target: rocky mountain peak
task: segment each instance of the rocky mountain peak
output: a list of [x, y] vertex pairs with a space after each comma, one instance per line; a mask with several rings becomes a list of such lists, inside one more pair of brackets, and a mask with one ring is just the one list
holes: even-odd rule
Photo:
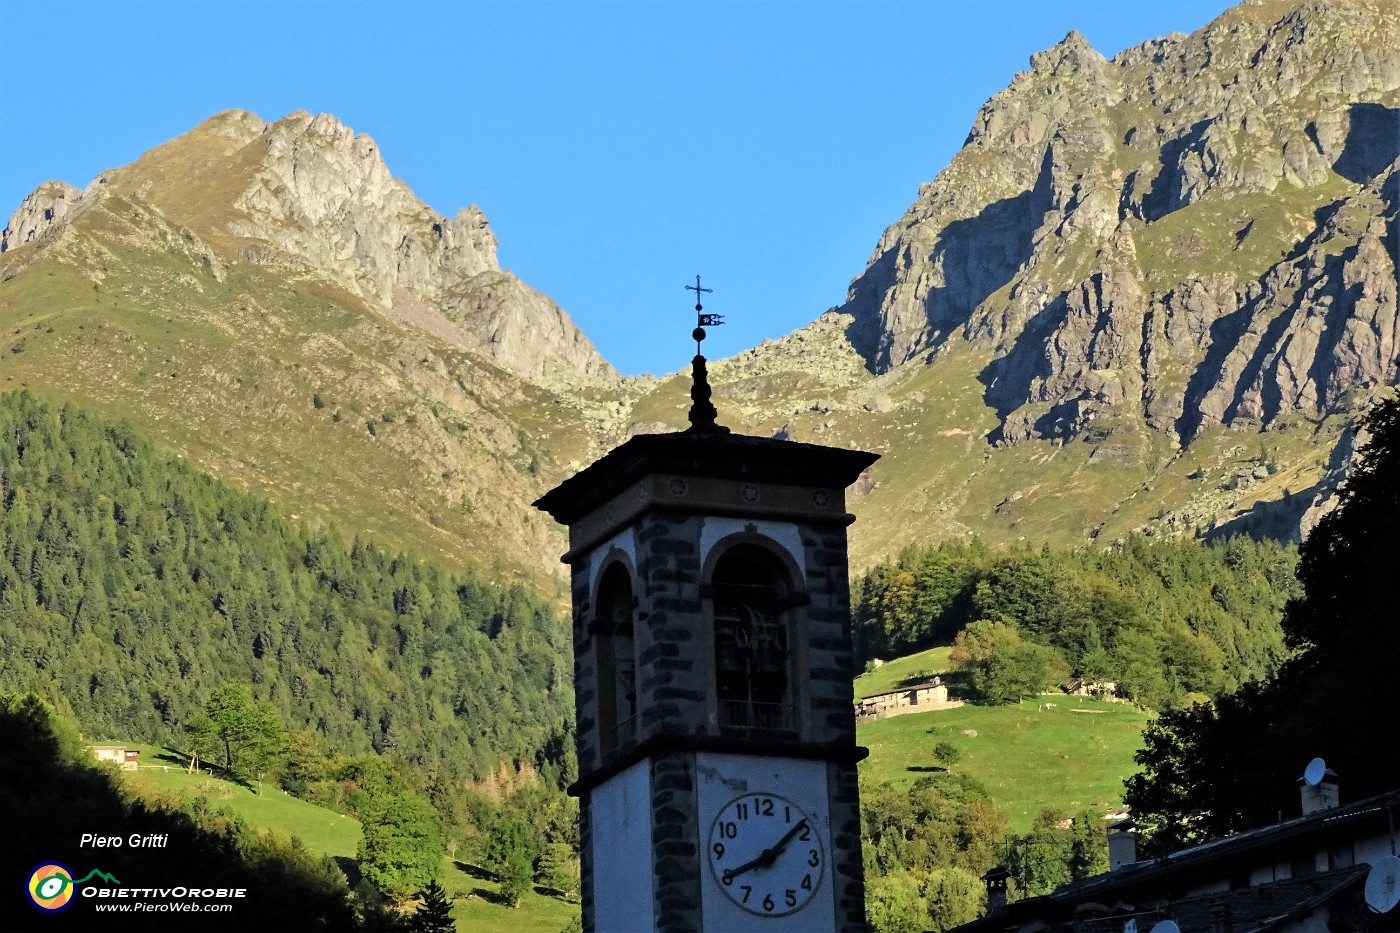
[[45, 181], [25, 198], [14, 212], [0, 237], [0, 252], [5, 252], [34, 241], [51, 228], [60, 225], [76, 209], [83, 193], [73, 186], [63, 181]]
[[188, 133], [149, 151], [133, 165], [101, 173], [82, 194], [62, 182], [42, 186], [21, 205], [4, 237], [5, 249], [30, 241], [71, 214], [75, 205], [117, 193], [146, 202], [171, 222], [232, 251], [224, 260], [299, 264], [335, 282], [397, 324], [420, 329], [540, 384], [567, 385], [615, 379], [618, 375], [560, 307], [498, 266], [496, 238], [482, 210], [473, 204], [449, 219], [431, 209], [391, 173], [376, 142], [333, 116], [298, 110], [270, 124], [249, 111], [229, 110], [213, 116]]
[[1075, 32], [1043, 53], [978, 112], [965, 147], [883, 236], [866, 270], [853, 281], [843, 311], [853, 316], [849, 337], [877, 375], [940, 351], [952, 341], [980, 348], [992, 358], [979, 377], [1000, 419], [996, 441], [1102, 436], [1105, 422], [1163, 431], [1182, 444], [1214, 424], [1266, 426], [1301, 413], [1314, 418], [1342, 410], [1397, 379], [1394, 242], [1400, 143], [1400, 23], [1378, 3], [1271, 0], [1232, 9], [1191, 36], [1147, 42], [1106, 61]]

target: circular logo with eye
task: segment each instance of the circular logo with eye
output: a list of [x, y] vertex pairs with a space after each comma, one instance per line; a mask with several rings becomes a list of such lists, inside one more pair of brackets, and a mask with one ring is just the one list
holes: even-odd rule
[[678, 497], [685, 497], [688, 487], [686, 480], [682, 477], [671, 477], [669, 484], [669, 489], [672, 495]]
[[812, 500], [815, 506], [819, 508], [827, 508], [830, 502], [830, 497], [828, 491], [819, 489], [812, 492]]
[[750, 504], [758, 502], [760, 495], [760, 490], [755, 484], [747, 483], [741, 487], [741, 494], [742, 498], [745, 502]]
[[55, 913], [63, 910], [70, 906], [73, 898], [74, 888], [71, 870], [60, 863], [52, 862], [37, 866], [30, 875], [27, 885], [27, 893], [34, 906], [44, 912]]

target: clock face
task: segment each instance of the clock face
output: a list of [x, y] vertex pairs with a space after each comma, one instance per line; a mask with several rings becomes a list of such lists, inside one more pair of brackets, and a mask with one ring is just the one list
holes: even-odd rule
[[826, 860], [825, 848], [814, 821], [805, 811], [782, 795], [752, 792], [733, 798], [719, 810], [710, 827], [706, 854], [716, 886], [736, 905], [754, 915], [780, 917], [800, 911], [813, 900], [823, 880]]

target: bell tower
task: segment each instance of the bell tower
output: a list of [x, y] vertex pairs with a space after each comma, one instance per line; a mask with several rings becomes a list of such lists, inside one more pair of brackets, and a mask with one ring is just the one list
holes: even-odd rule
[[690, 429], [677, 433], [635, 436], [533, 503], [568, 527], [573, 619], [579, 779], [569, 791], [580, 798], [584, 931], [853, 933], [866, 929], [856, 764], [867, 752], [855, 742], [846, 527], [855, 519], [845, 509], [845, 492], [877, 454], [735, 434], [716, 423], [699, 342], [720, 316], [699, 314]]

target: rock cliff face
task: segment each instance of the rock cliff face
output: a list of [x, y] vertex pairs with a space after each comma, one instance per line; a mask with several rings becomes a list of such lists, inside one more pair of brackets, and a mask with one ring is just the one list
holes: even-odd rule
[[81, 192], [73, 186], [61, 181], [49, 181], [42, 184], [23, 200], [12, 216], [0, 237], [0, 253], [32, 242], [53, 226], [60, 224], [76, 208], [81, 197]]
[[62, 223], [77, 202], [116, 193], [149, 203], [169, 219], [233, 253], [232, 261], [299, 264], [331, 279], [397, 323], [420, 328], [541, 385], [572, 385], [612, 380], [618, 376], [561, 308], [498, 266], [495, 237], [482, 211], [471, 205], [449, 220], [430, 209], [389, 172], [373, 139], [355, 133], [331, 115], [299, 111], [271, 124], [246, 111], [228, 111], [150, 152], [130, 166], [101, 174], [83, 195], [62, 182], [47, 182], [25, 200], [5, 231], [5, 250], [30, 242], [49, 226]]
[[881, 239], [865, 272], [854, 280], [843, 310], [854, 318], [847, 334], [876, 374], [942, 353], [953, 339], [992, 351], [994, 358], [979, 376], [1001, 422], [991, 439], [1004, 443], [1138, 429], [1165, 433], [1185, 445], [1210, 425], [1258, 425], [1349, 410], [1374, 391], [1397, 382], [1396, 215], [1400, 169], [1400, 19], [1381, 2], [1265, 2], [1234, 8], [1195, 34], [1151, 41], [1106, 61], [1077, 33], [1031, 59], [1031, 67], [981, 108], [964, 148]]

